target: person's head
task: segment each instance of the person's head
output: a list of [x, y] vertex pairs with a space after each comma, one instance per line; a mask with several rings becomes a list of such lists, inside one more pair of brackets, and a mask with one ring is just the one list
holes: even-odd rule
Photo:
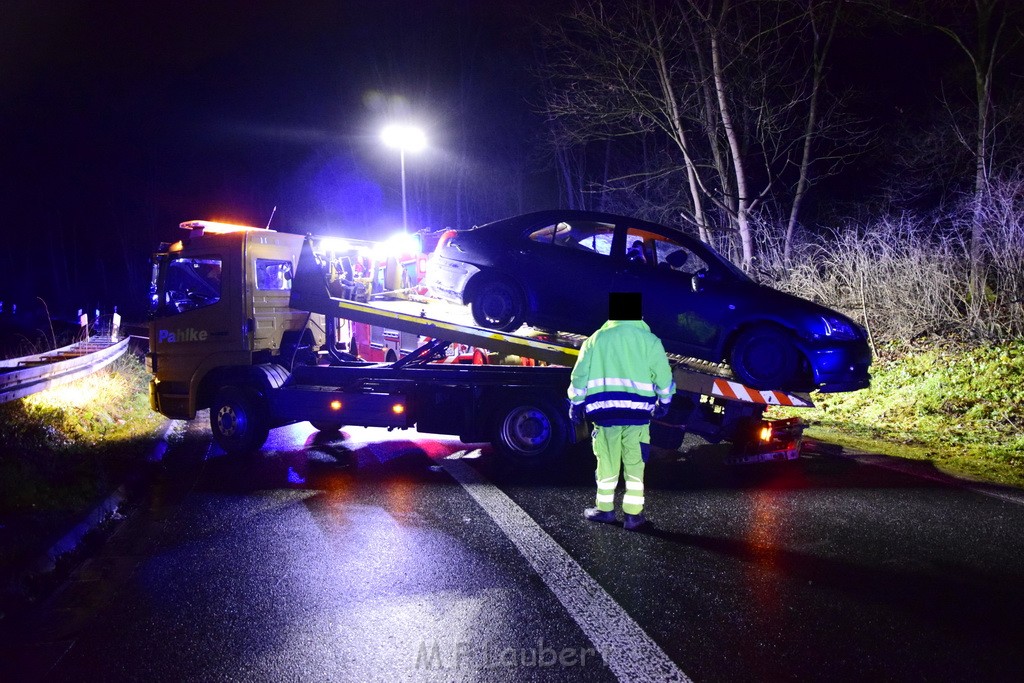
[[641, 320], [643, 311], [642, 308], [642, 294], [639, 292], [611, 292], [609, 295], [609, 319], [614, 320]]

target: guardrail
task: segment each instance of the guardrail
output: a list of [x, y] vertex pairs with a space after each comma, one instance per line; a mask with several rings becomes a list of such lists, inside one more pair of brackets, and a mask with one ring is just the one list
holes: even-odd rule
[[0, 361], [0, 403], [18, 399], [57, 385], [69, 382], [97, 371], [111, 363], [126, 351], [129, 341], [128, 337], [119, 340], [113, 337], [97, 335], [76, 343], [48, 352], [8, 360]]

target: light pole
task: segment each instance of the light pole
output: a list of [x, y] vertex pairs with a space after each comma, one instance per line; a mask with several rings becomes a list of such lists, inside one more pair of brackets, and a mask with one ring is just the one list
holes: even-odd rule
[[396, 148], [400, 151], [403, 230], [408, 233], [406, 187], [405, 156], [406, 152], [417, 152], [423, 150], [426, 146], [426, 136], [422, 129], [411, 125], [393, 124], [384, 128], [381, 137], [387, 147]]

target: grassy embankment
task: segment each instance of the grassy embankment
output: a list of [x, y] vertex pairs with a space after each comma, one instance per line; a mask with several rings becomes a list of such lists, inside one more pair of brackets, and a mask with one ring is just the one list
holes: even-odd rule
[[105, 370], [60, 387], [0, 405], [0, 575], [37, 556], [121, 482], [135, 464], [148, 455], [163, 418], [149, 409], [147, 388], [148, 376], [140, 359], [127, 353]]
[[915, 344], [892, 343], [880, 348], [872, 366], [872, 386], [866, 390], [843, 394], [815, 394], [816, 409], [792, 412], [809, 423], [808, 436], [862, 450], [930, 461], [937, 469], [951, 474], [1024, 488], [1024, 340], [985, 346], [932, 341]]

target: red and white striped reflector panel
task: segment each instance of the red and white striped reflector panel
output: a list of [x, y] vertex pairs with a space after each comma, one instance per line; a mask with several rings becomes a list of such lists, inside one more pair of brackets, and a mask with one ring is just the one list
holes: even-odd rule
[[769, 390], [757, 390], [736, 382], [716, 378], [713, 383], [712, 394], [725, 398], [760, 404], [802, 407], [807, 407], [811, 404], [797, 396], [785, 392]]

